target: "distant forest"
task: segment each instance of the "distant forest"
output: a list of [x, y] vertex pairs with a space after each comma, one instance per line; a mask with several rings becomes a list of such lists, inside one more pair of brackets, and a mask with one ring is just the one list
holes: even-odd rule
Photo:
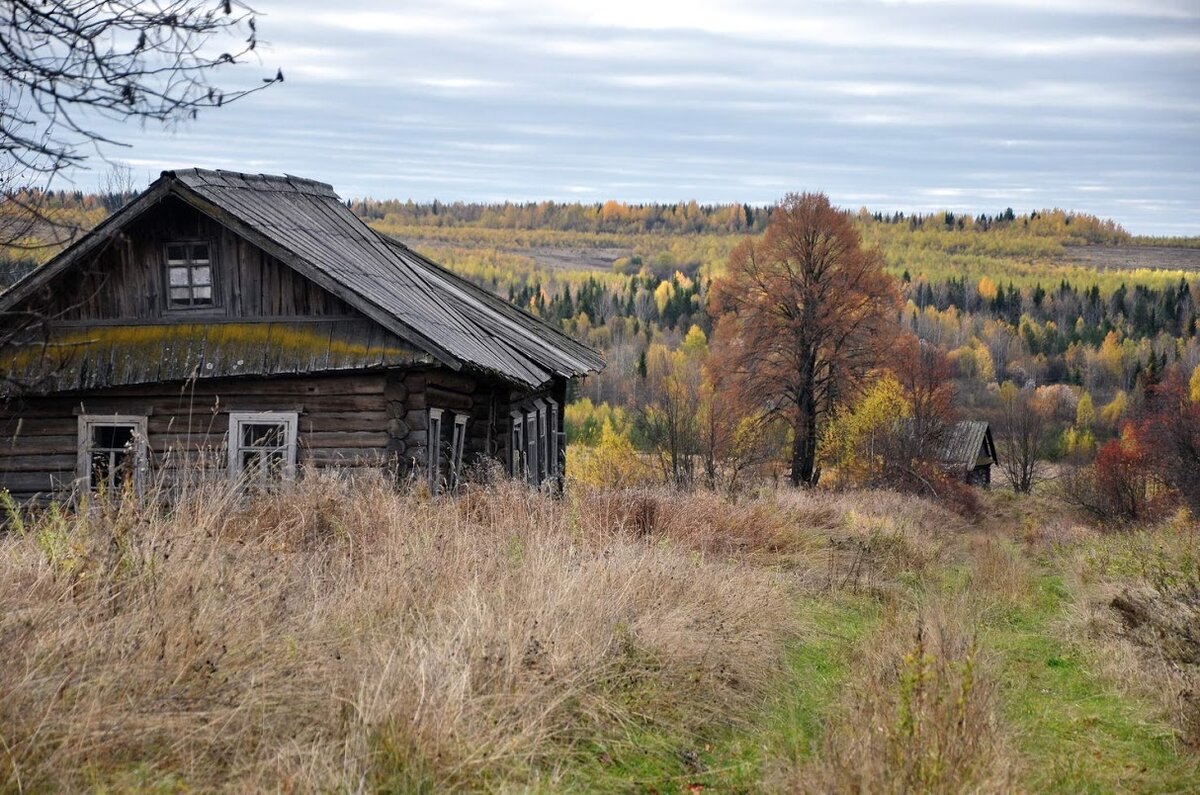
[[[901, 325], [948, 354], [964, 412], [987, 412], [999, 383], [1064, 388], [1063, 431], [1071, 431], [1071, 407], [1084, 396], [1102, 408], [1091, 432], [1112, 434], [1149, 379], [1177, 362], [1190, 372], [1200, 365], [1200, 238], [1138, 238], [1111, 220], [1055, 209], [1019, 213], [1007, 208], [993, 214], [854, 212], [864, 243], [879, 247], [904, 296]], [[346, 202], [353, 211], [378, 230], [408, 242], [439, 261], [605, 352], [610, 367], [582, 387], [595, 416], [574, 415], [577, 435], [583, 424], [595, 431], [598, 416], [638, 442], [637, 415], [654, 398], [653, 371], [690, 341], [687, 367], [704, 367], [704, 343], [712, 332], [707, 292], [739, 242], [766, 229], [772, 208], [742, 204], [702, 205], [695, 202], [648, 204], [550, 202], [483, 204], [365, 199]], [[89, 229], [131, 196], [60, 191], [44, 196], [47, 215], [66, 228]], [[0, 259], [0, 278], [10, 282], [56, 251], [35, 236]], [[1123, 256], [1164, 246], [1184, 249], [1186, 267], [1125, 267]], [[1103, 248], [1110, 265], [1098, 269], [1073, 255]]]

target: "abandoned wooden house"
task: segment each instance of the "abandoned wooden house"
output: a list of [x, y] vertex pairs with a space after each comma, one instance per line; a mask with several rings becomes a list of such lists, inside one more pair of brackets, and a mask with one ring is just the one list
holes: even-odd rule
[[537, 484], [558, 479], [564, 468], [563, 410], [569, 381], [603, 367], [598, 353], [362, 223], [327, 184], [304, 179], [195, 169], [165, 172], [149, 188], [59, 255], [0, 295], [0, 368], [4, 392], [0, 412], [0, 486], [19, 499], [136, 482], [203, 461], [233, 478], [289, 478], [305, 467], [388, 467], [402, 476], [426, 478], [434, 490], [455, 486], [471, 462], [495, 458], [513, 475]]
[[991, 467], [998, 462], [994, 443], [989, 423], [981, 420], [965, 420], [954, 423], [947, 430], [943, 445], [941, 458], [946, 467], [972, 485], [987, 487], [991, 484]]

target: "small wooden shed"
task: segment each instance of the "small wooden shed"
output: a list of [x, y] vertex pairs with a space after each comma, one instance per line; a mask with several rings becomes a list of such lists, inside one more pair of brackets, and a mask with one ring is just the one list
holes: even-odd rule
[[536, 485], [561, 476], [564, 466], [563, 410], [569, 381], [604, 367], [597, 352], [362, 223], [327, 184], [299, 178], [192, 169], [169, 172], [69, 248], [0, 295], [0, 485], [20, 499], [102, 487], [203, 461], [237, 478], [291, 477], [305, 467], [388, 467], [401, 476], [420, 475], [436, 490], [455, 485], [473, 460], [496, 459], [513, 475]]
[[941, 457], [946, 467], [961, 475], [966, 482], [972, 485], [987, 487], [991, 484], [991, 467], [998, 462], [994, 443], [989, 423], [981, 420], [963, 420], [955, 423], [948, 428], [945, 437]]

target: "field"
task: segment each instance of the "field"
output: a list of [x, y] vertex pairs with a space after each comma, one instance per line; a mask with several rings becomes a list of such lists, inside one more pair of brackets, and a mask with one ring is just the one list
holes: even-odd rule
[[1200, 248], [1119, 245], [1098, 247], [1070, 247], [1066, 249], [1065, 258], [1073, 264], [1100, 270], [1163, 270], [1192, 273], [1200, 272]]
[[380, 481], [324, 475], [292, 490], [243, 501], [216, 487], [191, 494], [171, 512], [147, 502], [101, 503], [71, 516], [54, 510], [17, 519], [0, 542], [0, 653], [7, 662], [0, 689], [0, 787], [6, 791], [381, 790], [392, 791], [811, 792], [1185, 792], [1200, 789], [1200, 653], [1194, 633], [1198, 580], [1197, 525], [1182, 519], [1117, 535], [1103, 535], [1044, 498], [989, 493], [983, 519], [969, 523], [924, 500], [883, 492], [760, 490], [735, 499], [711, 493], [571, 488], [561, 500], [508, 484], [479, 486], [453, 501], [394, 491]]

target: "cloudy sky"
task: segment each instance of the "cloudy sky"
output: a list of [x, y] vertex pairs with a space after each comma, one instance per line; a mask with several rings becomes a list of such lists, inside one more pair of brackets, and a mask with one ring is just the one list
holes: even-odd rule
[[790, 190], [824, 190], [841, 205], [877, 209], [995, 211], [1060, 206], [1113, 217], [1138, 234], [1200, 234], [1200, 0], [850, 0], [846, 2], [591, 0], [582, 3], [521, 0], [443, 0], [438, 3], [260, 0], [261, 62], [226, 75], [227, 82], [252, 81], [282, 68], [287, 82], [170, 132], [125, 128], [121, 135], [136, 146], [119, 154], [143, 177], [170, 167], [199, 166], [306, 175], [333, 183], [341, 195], [453, 200], [579, 200], [771, 202]]

